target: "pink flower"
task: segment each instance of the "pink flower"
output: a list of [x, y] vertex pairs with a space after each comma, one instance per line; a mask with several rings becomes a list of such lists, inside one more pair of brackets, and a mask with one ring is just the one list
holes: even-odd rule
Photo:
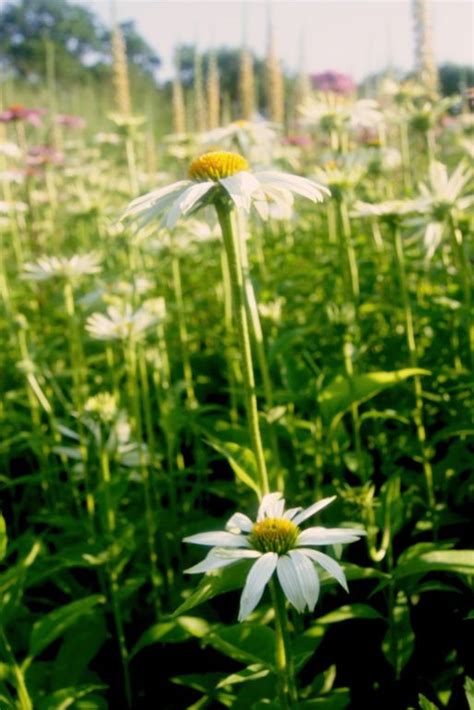
[[57, 114], [54, 119], [55, 123], [69, 128], [76, 129], [81, 129], [85, 127], [86, 123], [85, 119], [81, 117], [68, 114]]
[[22, 120], [26, 121], [36, 126], [40, 126], [42, 123], [40, 117], [46, 113], [46, 109], [30, 109], [20, 104], [13, 104], [4, 111], [0, 113], [0, 122], [7, 123]]
[[356, 86], [352, 78], [348, 75], [334, 71], [327, 71], [323, 73], [313, 75], [310, 77], [313, 88], [320, 91], [331, 91], [343, 95], [351, 94], [355, 91]]
[[62, 163], [64, 159], [64, 155], [59, 151], [49, 146], [33, 146], [29, 148], [26, 161], [28, 166], [40, 166], [48, 164], [55, 165]]

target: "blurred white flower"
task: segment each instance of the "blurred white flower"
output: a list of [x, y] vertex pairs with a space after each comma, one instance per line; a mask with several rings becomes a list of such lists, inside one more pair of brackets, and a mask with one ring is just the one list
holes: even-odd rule
[[83, 276], [96, 274], [100, 272], [100, 258], [97, 253], [91, 252], [91, 253], [80, 255], [75, 255], [71, 258], [61, 257], [42, 257], [35, 262], [25, 264], [23, 278], [35, 281], [44, 281], [56, 278], [61, 278], [71, 280], [77, 279]]
[[138, 220], [138, 227], [144, 227], [156, 218], [160, 218], [170, 230], [182, 218], [216, 199], [226, 199], [232, 201], [236, 207], [248, 212], [253, 204], [263, 219], [268, 219], [268, 201], [292, 203], [294, 193], [303, 196], [314, 202], [321, 202], [329, 193], [328, 189], [309, 179], [271, 170], [250, 172], [248, 161], [238, 154], [218, 151], [205, 154], [193, 161], [189, 170], [189, 180], [182, 180], [139, 197], [130, 204], [122, 215], [122, 219]]
[[320, 583], [315, 563], [331, 575], [347, 590], [347, 582], [341, 566], [333, 559], [324, 553], [311, 549], [311, 547], [355, 542], [367, 533], [361, 529], [312, 527], [301, 531], [299, 525], [331, 503], [335, 497], [322, 499], [306, 509], [294, 508], [285, 511], [285, 502], [279, 492], [265, 495], [260, 503], [256, 523], [242, 513], [235, 513], [226, 524], [226, 531], [208, 532], [198, 534], [185, 538], [185, 542], [213, 547], [206, 558], [200, 563], [187, 570], [188, 573], [204, 573], [224, 567], [244, 559], [255, 560], [248, 574], [240, 601], [239, 621], [243, 621], [255, 608], [259, 602], [266, 586], [275, 571], [282, 589], [289, 602], [301, 613], [307, 608], [313, 611], [319, 596]]
[[20, 159], [23, 154], [21, 148], [17, 144], [10, 142], [4, 142], [0, 144], [0, 155], [13, 159]]
[[147, 330], [157, 322], [158, 318], [143, 306], [134, 312], [130, 304], [126, 304], [121, 307], [112, 305], [108, 307], [106, 311], [107, 315], [96, 313], [92, 314], [87, 320], [86, 325], [86, 329], [90, 336], [99, 340], [139, 340], [143, 338]]
[[315, 97], [308, 97], [306, 101], [297, 108], [303, 118], [302, 124], [320, 126], [328, 130], [347, 126], [351, 128], [366, 128], [375, 127], [383, 123], [384, 119], [377, 102], [371, 99], [362, 99], [354, 101], [341, 95], [329, 92], [320, 93]]

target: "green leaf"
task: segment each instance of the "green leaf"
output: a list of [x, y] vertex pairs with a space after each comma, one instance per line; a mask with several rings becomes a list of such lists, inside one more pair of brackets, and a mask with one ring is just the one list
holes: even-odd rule
[[244, 560], [224, 568], [207, 573], [201, 581], [197, 588], [185, 602], [173, 613], [172, 618], [175, 618], [220, 594], [238, 589], [243, 587], [249, 570], [254, 561], [252, 560]]
[[269, 669], [264, 668], [260, 663], [250, 665], [242, 671], [232, 673], [218, 683], [217, 688], [225, 688], [228, 686], [232, 686], [252, 681], [259, 680], [268, 676], [270, 672]]
[[73, 705], [76, 701], [89, 695], [95, 691], [107, 688], [103, 685], [94, 685], [90, 684], [80, 686], [63, 688], [54, 692], [47, 697], [44, 701], [39, 704], [39, 710], [65, 710]]
[[155, 624], [144, 632], [134, 647], [130, 655], [131, 658], [137, 654], [143, 648], [156, 643], [177, 643], [182, 642], [194, 637], [199, 638], [206, 636], [210, 631], [211, 627], [205, 620], [197, 617], [182, 616], [170, 621]]
[[250, 488], [260, 497], [261, 493], [258, 483], [258, 473], [254, 453], [249, 449], [233, 442], [222, 442], [213, 438], [208, 438], [208, 444], [226, 458], [238, 479], [243, 483]]
[[268, 627], [252, 623], [245, 623], [219, 629], [210, 633], [205, 642], [228, 657], [242, 663], [249, 664], [260, 663], [271, 670], [275, 670], [276, 637], [274, 631]]
[[320, 697], [303, 701], [298, 705], [301, 710], [305, 708], [319, 708], [322, 710], [343, 710], [349, 706], [350, 702], [350, 692], [348, 688], [337, 688], [329, 693]]
[[382, 649], [387, 659], [394, 669], [398, 679], [401, 672], [413, 653], [415, 636], [411, 626], [409, 604], [406, 596], [402, 591], [398, 592], [396, 602], [392, 611], [392, 622], [389, 621], [389, 628], [385, 637], [382, 643]]
[[412, 575], [424, 574], [435, 571], [451, 572], [464, 575], [470, 575], [474, 574], [474, 551], [470, 550], [439, 550], [425, 552], [398, 565], [394, 572], [396, 578], [401, 578]]
[[330, 624], [353, 619], [382, 619], [383, 617], [374, 609], [368, 605], [362, 604], [353, 604], [349, 605], [345, 605], [336, 610], [329, 613], [317, 619], [315, 623], [320, 624]]
[[74, 686], [84, 680], [90, 662], [95, 656], [107, 638], [107, 630], [103, 614], [98, 614], [88, 618], [86, 624], [77, 624], [66, 633], [62, 644], [54, 663], [52, 675], [52, 688], [57, 689]]
[[3, 516], [0, 513], [0, 561], [3, 559], [6, 553], [8, 540], [7, 535], [6, 528], [6, 524]]
[[438, 707], [434, 703], [427, 699], [424, 695], [420, 694], [419, 693], [418, 698], [420, 710], [438, 710]]
[[29, 657], [33, 658], [40, 654], [44, 649], [64, 634], [64, 632], [84, 616], [90, 614], [97, 605], [105, 603], [106, 599], [101, 595], [93, 595], [70, 603], [62, 607], [51, 612], [34, 624], [32, 631], [30, 640]]
[[331, 382], [319, 395], [319, 403], [324, 417], [331, 420], [342, 415], [355, 403], [360, 403], [373, 397], [383, 390], [401, 383], [408, 378], [417, 375], [430, 375], [429, 371], [417, 368], [407, 368], [391, 372], [381, 371], [356, 375], [349, 380], [341, 375]]
[[474, 680], [469, 677], [466, 677], [464, 687], [467, 702], [470, 710], [474, 710]]

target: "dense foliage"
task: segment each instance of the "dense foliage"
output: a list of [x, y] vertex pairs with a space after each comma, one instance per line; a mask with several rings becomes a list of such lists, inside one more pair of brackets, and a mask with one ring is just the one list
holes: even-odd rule
[[249, 568], [245, 560], [199, 578], [183, 573], [202, 557], [181, 539], [188, 535], [221, 529], [236, 510], [254, 517], [261, 491], [253, 442], [247, 427], [244, 398], [247, 375], [232, 313], [235, 297], [212, 202], [169, 231], [153, 218], [140, 228], [118, 218], [133, 197], [185, 178], [190, 161], [210, 146], [243, 152], [250, 164], [305, 175], [329, 187], [332, 196], [319, 205], [296, 197], [294, 205], [275, 190], [266, 222], [253, 210], [239, 225], [245, 302], [251, 337], [264, 456], [273, 490], [283, 490], [290, 505], [310, 506], [325, 495], [338, 498], [321, 516], [325, 525], [365, 529], [367, 537], [343, 551], [338, 543], [324, 548], [344, 565], [350, 595], [320, 568], [321, 594], [314, 612], [300, 615], [291, 608], [288, 619], [299, 698], [292, 707], [452, 710], [473, 707], [471, 610], [474, 561], [469, 533], [473, 454], [472, 216], [472, 176], [466, 164], [472, 151], [472, 114], [448, 115], [450, 104], [424, 94], [422, 86], [390, 84], [376, 103], [325, 95], [311, 96], [289, 135], [267, 122], [237, 122], [216, 134], [157, 137], [155, 123], [140, 117], [116, 116], [96, 133], [77, 118], [13, 106], [2, 113], [0, 230], [1, 362], [3, 399], [0, 405], [2, 512], [0, 530], [0, 706], [5, 709], [114, 708], [282, 708], [276, 694], [279, 638], [269, 593], [247, 620], [237, 623], [239, 596]]

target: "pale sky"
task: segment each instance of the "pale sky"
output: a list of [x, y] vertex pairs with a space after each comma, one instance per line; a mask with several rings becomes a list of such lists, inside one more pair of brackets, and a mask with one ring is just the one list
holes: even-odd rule
[[[357, 79], [387, 66], [390, 59], [395, 66], [408, 71], [413, 65], [413, 38], [410, 0], [272, 0], [272, 14], [277, 50], [287, 69], [296, 70], [298, 66], [303, 35], [306, 70], [312, 73], [333, 69], [349, 73]], [[180, 43], [196, 43], [204, 50], [212, 46], [240, 46], [244, 19], [246, 17], [248, 43], [259, 57], [265, 53], [268, 2], [260, 0], [115, 0], [117, 20], [134, 19], [141, 34], [162, 58], [163, 64], [158, 75], [161, 80], [170, 77], [173, 48]], [[474, 0], [433, 0], [430, 2], [435, 56], [439, 63], [449, 61], [474, 65]], [[93, 10], [109, 25], [112, 0], [79, 0]]]

